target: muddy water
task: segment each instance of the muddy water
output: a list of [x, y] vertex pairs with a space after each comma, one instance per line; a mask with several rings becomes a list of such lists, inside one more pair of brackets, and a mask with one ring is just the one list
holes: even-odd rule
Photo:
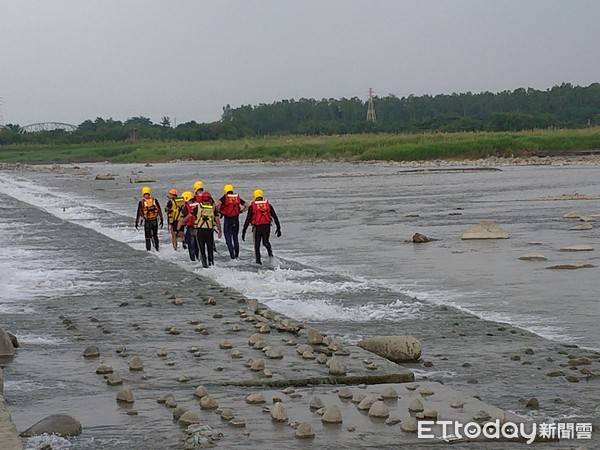
[[[317, 323], [320, 328], [353, 342], [366, 335], [409, 332], [422, 338], [425, 346], [424, 358], [434, 366], [413, 365], [418, 376], [439, 380], [475, 394], [500, 407], [541, 418], [576, 417], [598, 421], [597, 378], [584, 378], [577, 384], [544, 375], [551, 370], [565, 370], [566, 353], [587, 352], [571, 345], [600, 349], [597, 269], [558, 272], [545, 269], [546, 265], [581, 260], [599, 265], [597, 251], [581, 254], [558, 252], [559, 247], [581, 243], [597, 245], [598, 231], [569, 231], [573, 223], [561, 218], [565, 212], [600, 213], [600, 201], [534, 201], [542, 197], [567, 193], [600, 194], [600, 169], [579, 167], [505, 168], [500, 172], [398, 174], [398, 168], [390, 165], [310, 164], [279, 165], [197, 163], [161, 165], [90, 165], [88, 174], [76, 168], [44, 173], [0, 173], [1, 236], [0, 275], [5, 288], [0, 295], [0, 320], [13, 326], [25, 346], [7, 371], [6, 394], [19, 429], [29, 425], [34, 411], [75, 410], [90, 431], [78, 444], [85, 447], [101, 441], [105, 448], [119, 448], [124, 428], [133, 439], [155, 439], [157, 434], [174, 443], [178, 432], [148, 412], [146, 418], [157, 423], [150, 434], [113, 406], [113, 397], [91, 377], [80, 356], [82, 339], [92, 338], [115, 346], [128, 338], [122, 334], [131, 321], [145, 328], [149, 340], [163, 316], [140, 309], [136, 318], [122, 317], [115, 307], [141, 289], [157, 292], [180, 285], [191, 270], [259, 300], [292, 317]], [[244, 244], [240, 262], [227, 261], [224, 245], [220, 245], [215, 268], [206, 271], [193, 266], [181, 252], [175, 253], [165, 244], [160, 254], [141, 254], [143, 236], [132, 227], [138, 185], [128, 183], [135, 175], [150, 179], [157, 194], [171, 187], [185, 188], [199, 177], [216, 193], [224, 182], [234, 182], [243, 197], [259, 184], [272, 200], [283, 223], [284, 238], [273, 240], [277, 258], [266, 269], [255, 268], [249, 243]], [[457, 238], [468, 225], [490, 218], [502, 224], [511, 234], [509, 241], [465, 242]], [[88, 315], [79, 317], [81, 336], [65, 329], [60, 316], [72, 317], [81, 303]], [[436, 242], [420, 246], [404, 243], [416, 230], [438, 238]], [[546, 254], [548, 263], [519, 262], [518, 257], [532, 251]], [[106, 314], [107, 325], [101, 329], [89, 322], [90, 311]], [[539, 397], [541, 411], [527, 411], [520, 398]], [[94, 173], [116, 173], [117, 181], [92, 181]], [[115, 299], [107, 310], [102, 309], [107, 298]], [[542, 241], [542, 246], [529, 246], [530, 241]], [[89, 398], [94, 398], [94, 409], [89, 409]]]

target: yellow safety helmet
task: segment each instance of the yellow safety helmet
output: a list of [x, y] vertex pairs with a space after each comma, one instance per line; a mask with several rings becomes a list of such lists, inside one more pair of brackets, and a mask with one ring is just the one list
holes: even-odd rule
[[253, 193], [253, 199], [255, 199], [259, 197], [264, 197], [264, 193], [262, 189], [255, 189]]
[[186, 191], [182, 193], [182, 199], [187, 202], [188, 201], [190, 201], [193, 197], [194, 196], [192, 192], [188, 191]]
[[231, 191], [234, 191], [234, 186], [231, 184], [226, 184], [223, 189], [225, 194], [226, 194]]
[[145, 186], [141, 188], [142, 195], [148, 194], [151, 194], [152, 191], [150, 187], [149, 186]]
[[195, 193], [197, 191], [204, 188], [204, 183], [202, 181], [198, 180], [193, 185], [193, 189]]

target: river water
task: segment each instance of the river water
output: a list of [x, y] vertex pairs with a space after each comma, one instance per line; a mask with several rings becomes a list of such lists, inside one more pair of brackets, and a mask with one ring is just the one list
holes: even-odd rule
[[[230, 262], [224, 244], [219, 242], [215, 268], [205, 270], [190, 262], [182, 251], [176, 252], [168, 246], [166, 231], [162, 231], [163, 245], [155, 264], [165, 261], [207, 276], [292, 317], [312, 323], [351, 342], [373, 334], [415, 334], [424, 341], [424, 358], [434, 362], [433, 368], [415, 367], [417, 374], [474, 391], [496, 405], [521, 413], [557, 417], [598, 417], [596, 392], [596, 382], [578, 383], [578, 387], [553, 379], [539, 381], [539, 372], [551, 367], [541, 359], [564, 348], [600, 349], [599, 268], [566, 271], [547, 270], [548, 265], [570, 262], [588, 262], [599, 267], [598, 249], [591, 252], [560, 252], [561, 247], [578, 244], [598, 245], [598, 227], [583, 232], [568, 229], [578, 223], [561, 217], [574, 209], [587, 216], [600, 213], [600, 200], [542, 201], [542, 197], [576, 193], [600, 197], [600, 167], [504, 167], [501, 171], [407, 172], [392, 164], [307, 163], [271, 164], [228, 162], [210, 163], [144, 164], [117, 165], [99, 164], [39, 171], [0, 172], [0, 208], [11, 213], [0, 217], [0, 283], [0, 325], [10, 319], [24, 346], [51, 354], [72, 344], [67, 336], [46, 329], [43, 333], [31, 318], [49, 313], [38, 305], [52, 297], [101, 296], [117, 284], [124, 293], [136, 283], [126, 265], [106, 263], [126, 255], [121, 247], [97, 249], [93, 231], [135, 250], [143, 249], [143, 232], [134, 230], [133, 221], [140, 185], [129, 182], [137, 177], [147, 178], [164, 207], [166, 189], [188, 190], [195, 179], [202, 179], [215, 196], [224, 183], [232, 182], [246, 200], [254, 188], [261, 187], [274, 205], [282, 223], [283, 237], [272, 239], [276, 257], [264, 269], [255, 267], [250, 242], [242, 243], [241, 260]], [[66, 388], [61, 376], [47, 382], [27, 380], [17, 360], [13, 381], [7, 383], [7, 396], [19, 428], [25, 427], [32, 407], [31, 392]], [[460, 236], [467, 227], [484, 220], [494, 220], [510, 233], [510, 239], [498, 241], [461, 241]], [[534, 347], [540, 356], [536, 369], [510, 361], [507, 356], [524, 347]], [[525, 410], [518, 399], [529, 394], [548, 401], [540, 413]], [[421, 246], [405, 242], [417, 231], [439, 240]], [[532, 251], [547, 256], [547, 262], [525, 262], [517, 258]], [[520, 332], [499, 338], [498, 323], [507, 324]], [[96, 173], [113, 173], [116, 181], [93, 181]], [[126, 257], [133, 264], [146, 264], [137, 251]], [[27, 370], [42, 370], [34, 359], [27, 361]], [[460, 368], [465, 361], [473, 368]]]

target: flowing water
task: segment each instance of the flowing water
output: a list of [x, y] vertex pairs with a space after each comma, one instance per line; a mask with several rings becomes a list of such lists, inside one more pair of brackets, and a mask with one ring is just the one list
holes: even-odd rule
[[[572, 384], [538, 376], [550, 367], [544, 359], [574, 345], [591, 350], [600, 350], [599, 268], [566, 271], [546, 270], [547, 265], [581, 261], [600, 266], [598, 251], [579, 253], [559, 252], [560, 247], [577, 244], [598, 244], [598, 227], [585, 231], [568, 230], [576, 223], [561, 217], [573, 209], [589, 215], [600, 213], [600, 200], [542, 201], [542, 197], [576, 192], [594, 197], [600, 196], [600, 167], [509, 167], [499, 171], [404, 173], [396, 165], [332, 163], [312, 164], [202, 163], [155, 164], [154, 166], [87, 164], [87, 170], [69, 167], [43, 171], [0, 172], [0, 284], [0, 325], [12, 324], [25, 348], [35, 349], [30, 359], [19, 356], [7, 372], [6, 394], [19, 429], [29, 425], [34, 393], [47, 399], [48, 406], [62, 393], [78, 389], [78, 378], [71, 382], [52, 355], [74, 347], [70, 336], [39, 325], [57, 297], [73, 305], [81, 298], [100, 298], [104, 295], [128, 295], [140, 282], [136, 269], [149, 264], [158, 272], [176, 264], [180, 271], [195, 271], [260, 301], [293, 318], [310, 322], [351, 342], [376, 334], [415, 334], [424, 341], [424, 358], [434, 362], [433, 368], [414, 366], [417, 374], [475, 392], [503, 408], [544, 417], [583, 417], [599, 420], [596, 381]], [[242, 243], [241, 260], [230, 262], [224, 244], [219, 242], [215, 268], [204, 270], [188, 260], [186, 253], [172, 251], [162, 230], [163, 248], [150, 259], [143, 252], [143, 232], [132, 227], [140, 185], [129, 182], [137, 177], [154, 180], [151, 184], [164, 207], [167, 188], [188, 189], [195, 179], [202, 179], [214, 195], [230, 181], [245, 199], [259, 185], [273, 203], [282, 223], [283, 238], [271, 238], [276, 256], [264, 269], [254, 266], [251, 242]], [[484, 220], [496, 220], [510, 233], [510, 239], [498, 241], [461, 241], [460, 234], [470, 225]], [[534, 347], [540, 359], [530, 366], [510, 361], [509, 355], [525, 347]], [[525, 411], [518, 398], [529, 395], [541, 397], [543, 406], [541, 413]], [[420, 245], [405, 242], [417, 231], [440, 240]], [[529, 252], [544, 253], [548, 262], [524, 262], [517, 258]], [[93, 181], [93, 174], [111, 172], [117, 181]], [[499, 321], [520, 330], [503, 336]], [[29, 370], [52, 374], [32, 379], [24, 374]]]

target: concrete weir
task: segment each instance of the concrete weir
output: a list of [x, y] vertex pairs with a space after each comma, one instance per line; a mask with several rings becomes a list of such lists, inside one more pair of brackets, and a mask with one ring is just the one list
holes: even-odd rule
[[12, 422], [10, 414], [6, 406], [3, 395], [3, 375], [2, 368], [0, 368], [0, 448], [3, 450], [21, 450], [23, 447], [14, 424]]

